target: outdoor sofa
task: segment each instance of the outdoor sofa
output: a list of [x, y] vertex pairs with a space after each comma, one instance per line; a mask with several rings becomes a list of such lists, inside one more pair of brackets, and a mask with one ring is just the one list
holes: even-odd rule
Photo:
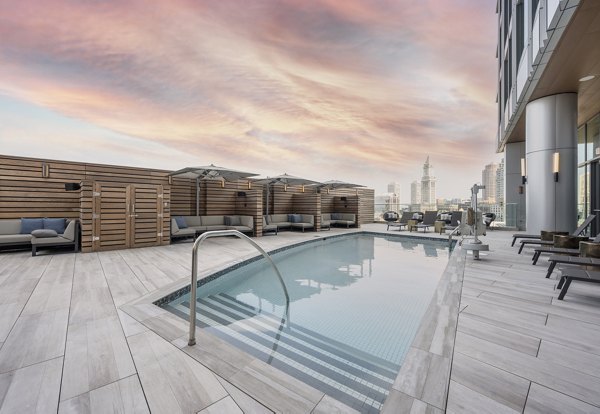
[[302, 229], [303, 233], [307, 229], [314, 229], [314, 216], [305, 214], [273, 214], [266, 216], [267, 224], [270, 225], [277, 225], [278, 230], [285, 229], [291, 229], [295, 228]]
[[193, 237], [202, 232], [218, 230], [237, 230], [243, 233], [254, 235], [254, 221], [252, 216], [232, 215], [211, 215], [209, 216], [174, 216], [171, 220], [171, 239]]
[[36, 256], [39, 249], [58, 247], [72, 247], [74, 252], [79, 252], [79, 236], [80, 230], [79, 221], [75, 219], [55, 218], [24, 218], [20, 219], [4, 219], [0, 220], [0, 248], [6, 249], [21, 248], [31, 248], [32, 252], [32, 256]]
[[352, 226], [356, 226], [356, 215], [351, 213], [325, 213], [321, 215], [321, 222], [329, 223], [329, 226], [339, 225], [340, 226], [344, 226], [348, 228]]

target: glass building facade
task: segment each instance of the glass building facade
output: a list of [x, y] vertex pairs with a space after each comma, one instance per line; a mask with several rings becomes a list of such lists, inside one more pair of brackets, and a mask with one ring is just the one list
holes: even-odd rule
[[[578, 128], [578, 190], [577, 194], [578, 206], [578, 223], [582, 222], [588, 214], [600, 214], [600, 170], [599, 166], [600, 156], [600, 113]], [[596, 219], [592, 228], [592, 234], [597, 234], [600, 228]]]

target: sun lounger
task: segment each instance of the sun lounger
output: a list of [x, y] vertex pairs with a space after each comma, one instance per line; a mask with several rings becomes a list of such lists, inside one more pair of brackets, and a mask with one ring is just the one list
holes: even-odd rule
[[563, 270], [563, 274], [556, 288], [561, 290], [557, 300], [563, 300], [563, 299], [569, 288], [572, 281], [578, 281], [594, 283], [600, 283], [600, 271], [593, 271], [574, 268], [569, 267], [569, 268]]
[[462, 212], [460, 211], [453, 211], [451, 214], [451, 219], [450, 224], [445, 224], [442, 228], [440, 234], [441, 234], [447, 230], [453, 230], [459, 227], [460, 226], [460, 222], [462, 218]]
[[579, 257], [560, 255], [559, 254], [550, 256], [549, 260], [550, 264], [545, 278], [549, 278], [554, 270], [555, 266], [558, 264], [562, 264], [580, 266], [596, 266], [600, 267], [600, 259], [596, 258], [586, 257]]
[[418, 229], [422, 228], [425, 233], [427, 229], [434, 226], [437, 216], [437, 211], [426, 211], [422, 222], [417, 224], [416, 228]]
[[[533, 265], [536, 265], [539, 258], [542, 253], [559, 254], [575, 256], [579, 256], [580, 250], [577, 248], [569, 249], [571, 248], [559, 248], [551, 246], [544, 246], [535, 248], [533, 259], [532, 257]], [[600, 243], [600, 232], [595, 238], [590, 241], [596, 243]]]
[[388, 222], [387, 226], [387, 230], [389, 230], [391, 226], [392, 227], [398, 227], [400, 231], [401, 230], [408, 225], [408, 222], [412, 217], [414, 213], [412, 212], [403, 212], [401, 217], [399, 221], [397, 222]]
[[[517, 254], [521, 254], [523, 248], [527, 245], [534, 245], [553, 246], [554, 242], [552, 241], [535, 240], [531, 239], [521, 240], [521, 245]], [[574, 236], [580, 236], [596, 217], [595, 215], [589, 215], [586, 219], [571, 235]]]

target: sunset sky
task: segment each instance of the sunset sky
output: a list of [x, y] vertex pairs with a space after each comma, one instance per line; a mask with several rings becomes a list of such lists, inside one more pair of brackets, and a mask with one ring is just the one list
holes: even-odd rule
[[266, 175], [292, 174], [320, 181], [335, 179], [361, 183], [383, 193], [389, 181], [400, 181], [403, 201], [409, 200], [410, 182], [420, 177], [422, 165], [428, 154], [438, 177], [438, 197], [468, 197], [468, 188], [480, 179], [484, 164], [500, 159], [495, 153], [496, 107], [496, 0], [306, 0], [284, 1], [237, 0], [101, 1], [60, 0], [18, 1], [0, 0], [0, 154], [173, 169], [210, 163]]

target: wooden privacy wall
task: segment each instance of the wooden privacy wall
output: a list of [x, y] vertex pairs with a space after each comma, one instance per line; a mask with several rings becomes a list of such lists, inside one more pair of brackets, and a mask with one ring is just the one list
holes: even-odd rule
[[80, 212], [79, 192], [65, 192], [64, 182], [80, 182], [85, 176], [85, 167], [80, 164], [69, 163], [4, 156], [0, 156], [0, 218], [45, 217], [54, 217], [79, 218]]
[[262, 198], [262, 189], [258, 189], [244, 190], [240, 190], [236, 193], [235, 206], [235, 214], [249, 216], [253, 216], [254, 221], [255, 237], [261, 237], [263, 229], [262, 214], [263, 199]]
[[[360, 225], [374, 222], [374, 190], [370, 189], [361, 188], [359, 189], [340, 189], [332, 191], [328, 193], [324, 190], [321, 194], [321, 205], [322, 213], [352, 213], [357, 215], [357, 223]], [[346, 197], [346, 202], [342, 202], [342, 197]]]
[[195, 201], [196, 197], [195, 186], [195, 180], [176, 178], [172, 178], [171, 191], [171, 214], [174, 216], [180, 216], [194, 215], [196, 210], [196, 205]]
[[[170, 188], [167, 177], [168, 171], [94, 164], [5, 156], [0, 155], [0, 218], [43, 217], [80, 218], [82, 232], [81, 237], [82, 251], [89, 252], [95, 247], [93, 237], [101, 237], [93, 233], [102, 219], [102, 211], [94, 211], [94, 186], [97, 182], [109, 188], [123, 187], [130, 185], [147, 186], [155, 188], [162, 186], [162, 210], [160, 218], [157, 205], [154, 226], [156, 244], [168, 244], [170, 223]], [[110, 238], [105, 232], [107, 244], [101, 248], [119, 248], [125, 245], [128, 233], [124, 227], [108, 220], [103, 223], [105, 231], [111, 230]], [[148, 217], [139, 220], [136, 226], [139, 245], [148, 245]], [[107, 217], [120, 207], [119, 201], [115, 204], [109, 196], [105, 205]], [[69, 192], [65, 191], [65, 183], [74, 183], [81, 184], [81, 190]], [[142, 200], [140, 194], [140, 205], [145, 204]]]

